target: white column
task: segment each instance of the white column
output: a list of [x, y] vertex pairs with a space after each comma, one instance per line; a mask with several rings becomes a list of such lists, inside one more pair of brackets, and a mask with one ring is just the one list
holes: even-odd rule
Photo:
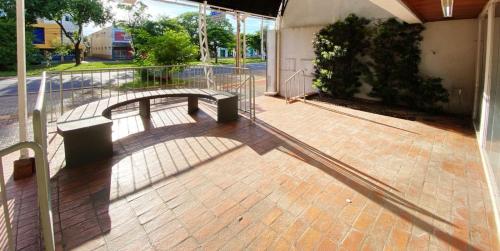
[[199, 12], [198, 29], [199, 41], [200, 47], [201, 59], [204, 64], [209, 64], [210, 62], [210, 55], [208, 47], [207, 25], [206, 18], [206, 14], [207, 2], [205, 1], [205, 2], [200, 4], [199, 7]]
[[246, 13], [243, 17], [242, 21], [243, 23], [243, 67], [246, 67], [247, 48], [246, 45], [246, 17], [247, 19]]
[[205, 1], [199, 5], [199, 18], [198, 29], [200, 45], [201, 60], [202, 60], [204, 66], [203, 66], [207, 84], [207, 88], [211, 88], [212, 84], [212, 80], [213, 72], [212, 68], [209, 66], [210, 62], [210, 53], [208, 45], [207, 22], [206, 17], [207, 1]]
[[281, 32], [281, 27], [282, 17], [278, 16], [275, 23], [276, 27], [276, 77], [276, 91], [279, 95], [280, 92], [281, 78]]
[[472, 118], [475, 120], [478, 116], [478, 106], [480, 106], [482, 102], [482, 93], [479, 93], [479, 86], [485, 83], [481, 81], [481, 77], [484, 73], [484, 67], [481, 67], [482, 63], [483, 51], [483, 41], [485, 40], [483, 32], [484, 25], [483, 22], [483, 16], [481, 15], [477, 18], [478, 22], [477, 48], [476, 51], [476, 71], [475, 86], [474, 101], [473, 114]]
[[260, 49], [261, 59], [264, 60], [265, 60], [264, 43], [264, 20], [265, 19], [261, 18], [261, 51]]
[[241, 49], [240, 28], [240, 16], [239, 12], [236, 12], [236, 50], [235, 65], [238, 69], [240, 66]]
[[493, 60], [495, 33], [495, 2], [492, 2], [488, 10], [488, 18], [486, 44], [486, 54], [485, 58], [486, 60], [485, 65], [484, 90], [482, 106], [482, 114], [480, 127], [479, 140], [481, 147], [484, 147], [486, 143], [487, 130], [488, 122], [488, 117], [490, 106], [490, 93], [492, 77], [493, 67]]
[[[27, 120], [26, 75], [26, 59], [25, 36], [25, 19], [24, 0], [16, 0], [16, 19], [17, 41], [17, 66], [18, 88], [18, 110], [19, 132], [19, 140], [22, 142], [27, 140]], [[21, 154], [20, 158], [25, 158], [29, 157], [29, 153], [27, 149], [21, 150]]]

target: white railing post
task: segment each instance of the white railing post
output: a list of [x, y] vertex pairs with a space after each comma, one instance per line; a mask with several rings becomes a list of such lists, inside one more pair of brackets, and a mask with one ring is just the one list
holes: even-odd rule
[[[35, 159], [37, 170], [37, 193], [40, 210], [40, 216], [42, 228], [42, 233], [44, 241], [44, 249], [50, 251], [55, 251], [55, 245], [52, 214], [50, 200], [50, 196], [48, 186], [49, 179], [46, 176], [47, 165], [46, 167], [47, 159], [41, 145], [34, 142], [21, 142], [7, 148], [0, 150], [0, 159], [6, 155], [7, 155], [23, 149], [32, 149], [35, 154]], [[8, 207], [5, 207], [6, 203], [8, 205], [6, 196], [4, 197], [3, 191], [6, 191], [3, 171], [0, 178], [0, 186], [2, 189], [2, 202], [4, 206], [4, 217], [10, 221], [8, 214], [9, 212]], [[10, 242], [10, 251], [15, 249], [12, 239]], [[12, 228], [9, 232], [12, 238]]]
[[34, 141], [39, 146], [39, 150], [35, 149], [35, 159], [37, 186], [37, 190], [41, 221], [42, 225], [42, 231], [46, 250], [54, 250], [55, 246], [52, 214], [50, 190], [50, 181], [49, 164], [47, 158], [47, 126], [46, 103], [46, 72], [43, 72], [42, 79], [34, 111], [33, 112], [33, 125]]
[[[26, 77], [26, 59], [25, 36], [25, 9], [24, 0], [16, 0], [16, 13], [17, 55], [17, 66], [18, 88], [18, 110], [19, 132], [19, 141], [27, 141], [27, 110]], [[27, 149], [22, 149], [20, 159], [29, 158], [29, 153]]]
[[2, 204], [7, 235], [8, 241], [8, 250], [12, 251], [15, 250], [12, 228], [10, 217], [7, 194], [4, 176], [2, 158], [0, 155], [0, 184], [1, 194]]

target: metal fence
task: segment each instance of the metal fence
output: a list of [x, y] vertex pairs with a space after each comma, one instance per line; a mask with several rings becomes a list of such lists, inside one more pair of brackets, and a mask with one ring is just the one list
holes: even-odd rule
[[35, 154], [36, 168], [37, 193], [44, 246], [45, 250], [54, 250], [55, 246], [50, 193], [50, 176], [47, 155], [47, 127], [50, 122], [55, 122], [64, 112], [77, 106], [103, 98], [134, 92], [155, 89], [196, 88], [217, 90], [239, 94], [239, 111], [253, 120], [255, 116], [255, 78], [249, 69], [223, 66], [185, 66], [178, 66], [142, 67], [54, 72], [44, 72], [42, 78], [33, 114], [33, 122], [34, 142], [22, 142], [0, 150], [0, 196], [6, 232], [5, 238], [0, 240], [2, 247], [8, 250], [15, 250], [14, 236], [12, 229], [5, 181], [3, 173], [2, 157], [22, 149], [32, 149]]
[[[219, 90], [239, 94], [239, 109], [241, 113], [253, 119], [255, 115], [255, 79], [250, 69], [224, 66], [202, 65], [178, 65], [172, 66], [138, 67], [110, 69], [87, 70], [52, 72], [47, 72], [48, 96], [47, 106], [49, 117], [49, 122], [55, 122], [59, 116], [68, 110], [83, 104], [104, 98], [134, 92], [157, 89], [195, 88]], [[154, 102], [162, 102], [161, 99]]]

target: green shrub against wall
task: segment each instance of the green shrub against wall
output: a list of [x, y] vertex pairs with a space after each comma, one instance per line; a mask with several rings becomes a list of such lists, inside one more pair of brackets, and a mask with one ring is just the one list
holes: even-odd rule
[[367, 69], [366, 65], [360, 60], [369, 45], [367, 37], [367, 25], [371, 22], [367, 19], [358, 17], [351, 13], [346, 19], [327, 26], [316, 35], [314, 43], [314, 49], [316, 56], [314, 63], [315, 67], [315, 75], [314, 86], [321, 91], [336, 97], [342, 97], [347, 98], [351, 97], [358, 92], [361, 85], [360, 78]]
[[371, 70], [367, 77], [367, 82], [372, 85], [373, 89], [370, 95], [381, 99], [384, 103], [393, 105], [399, 104], [422, 110], [429, 110], [437, 107], [439, 102], [448, 102], [448, 92], [441, 86], [441, 79], [432, 77], [425, 77], [420, 74], [419, 67], [421, 60], [421, 52], [420, 45], [423, 38], [421, 34], [424, 29], [423, 25], [419, 24], [410, 24], [393, 19], [376, 22], [373, 27], [372, 38], [372, 45], [369, 51], [369, 57], [371, 61], [369, 64]]
[[448, 102], [448, 92], [443, 87], [439, 78], [422, 76], [419, 71], [419, 65], [421, 61], [421, 53], [420, 44], [423, 38], [421, 34], [424, 29], [422, 24], [409, 24], [393, 19], [373, 22], [370, 26], [370, 21], [352, 14], [344, 20], [339, 21], [324, 28], [315, 36], [314, 47], [316, 58], [314, 62], [315, 66], [315, 78], [313, 85], [322, 92], [338, 97], [348, 98], [359, 92], [359, 88], [364, 80], [373, 87], [370, 96], [380, 98], [383, 103], [394, 105], [403, 105], [421, 110], [431, 110], [439, 108], [440, 102]]

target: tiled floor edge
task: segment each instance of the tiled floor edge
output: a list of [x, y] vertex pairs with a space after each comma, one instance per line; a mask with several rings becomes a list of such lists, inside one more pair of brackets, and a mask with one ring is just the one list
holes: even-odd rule
[[492, 205], [494, 213], [495, 222], [497, 235], [497, 244], [500, 244], [500, 236], [499, 238], [500, 230], [500, 193], [497, 182], [495, 180], [490, 163], [483, 148], [482, 149], [478, 131], [476, 130], [477, 139], [478, 147], [480, 152], [483, 169], [486, 177], [489, 192], [491, 201], [492, 201]]

